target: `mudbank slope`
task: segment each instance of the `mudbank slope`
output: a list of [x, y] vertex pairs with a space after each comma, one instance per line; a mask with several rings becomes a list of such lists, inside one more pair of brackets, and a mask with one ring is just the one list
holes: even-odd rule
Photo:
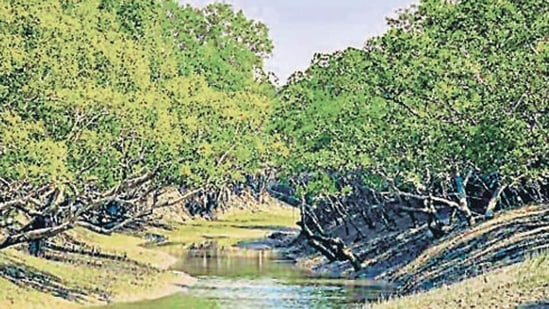
[[[360, 261], [362, 269], [357, 272], [353, 271], [353, 267], [349, 261], [331, 262], [302, 241], [293, 241], [286, 251], [289, 256], [296, 259], [298, 263], [319, 273], [331, 276], [365, 277], [389, 282], [395, 284], [397, 294], [402, 295], [426, 290], [444, 285], [453, 283], [522, 261], [531, 254], [548, 250], [549, 245], [549, 205], [544, 204], [498, 213], [494, 219], [481, 223], [469, 229], [465, 224], [455, 226], [441, 238], [434, 238], [426, 224], [413, 229], [403, 228], [391, 232], [381, 227], [377, 230], [370, 230], [365, 226], [356, 225], [365, 237], [358, 241], [355, 233], [346, 233], [345, 228], [338, 224], [332, 225], [326, 232], [348, 244], [349, 248]], [[407, 218], [402, 216], [399, 226], [405, 225]]]
[[408, 309], [441, 308], [450, 309], [457, 308], [499, 308], [541, 309], [549, 307], [549, 256], [547, 252], [527, 259], [521, 263], [501, 268], [476, 277], [470, 278], [450, 286], [445, 286], [422, 293], [415, 293], [411, 295], [382, 302], [370, 307], [375, 308], [404, 308]]

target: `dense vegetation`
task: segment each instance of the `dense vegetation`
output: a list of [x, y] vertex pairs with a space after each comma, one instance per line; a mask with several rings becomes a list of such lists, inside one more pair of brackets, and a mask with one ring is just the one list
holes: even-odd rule
[[364, 218], [364, 224], [373, 228], [375, 222], [383, 222], [393, 229], [395, 212], [426, 215], [434, 235], [444, 234], [443, 213], [457, 213], [471, 225], [483, 215], [489, 219], [496, 208], [518, 206], [530, 201], [542, 201], [548, 198], [549, 155], [549, 91], [549, 14], [546, 0], [514, 1], [448, 1], [426, 0], [388, 21], [390, 28], [385, 34], [367, 41], [363, 49], [350, 48], [331, 54], [316, 54], [310, 67], [304, 72], [295, 73], [281, 92], [281, 100], [276, 109], [273, 130], [285, 137], [292, 151], [286, 173], [306, 205], [303, 225], [310, 225], [309, 241], [332, 259], [349, 259], [337, 246], [336, 240], [327, 238], [322, 227], [355, 215]]
[[434, 235], [445, 233], [441, 215], [448, 209], [472, 225], [480, 218], [490, 218], [496, 209], [547, 199], [549, 171], [548, 91], [549, 77], [549, 19], [545, 0], [451, 1], [425, 0], [388, 21], [390, 28], [384, 35], [368, 40], [363, 49], [350, 48], [333, 54], [317, 54], [306, 72], [296, 72], [284, 87], [276, 90], [262, 64], [273, 48], [266, 25], [250, 20], [224, 3], [201, 8], [180, 7], [173, 1], [60, 0], [41, 1], [0, 1], [0, 212], [2, 236], [0, 248], [52, 236], [78, 225], [103, 233], [146, 219], [154, 208], [174, 204], [160, 198], [167, 186], [178, 186], [193, 212], [209, 212], [246, 184], [256, 184], [270, 171], [291, 186], [278, 196], [302, 206], [302, 229], [309, 242], [331, 259], [350, 259], [357, 269], [360, 264], [340, 240], [325, 234], [322, 226], [338, 219], [356, 226], [355, 215], [360, 215], [368, 227], [380, 222], [390, 227], [396, 214], [407, 211], [417, 225], [416, 213], [428, 220]]
[[202, 194], [201, 200], [218, 199], [223, 188], [244, 182], [246, 177], [269, 165], [270, 152], [279, 152], [280, 145], [262, 131], [271, 111], [274, 89], [262, 67], [262, 61], [272, 50], [264, 24], [249, 20], [222, 3], [203, 8], [179, 7], [174, 1], [118, 1], [106, 0], [84, 1], [30, 1], [0, 1], [0, 215], [4, 237], [0, 242], [0, 248], [53, 235], [79, 225], [104, 233], [147, 217], [153, 208], [172, 204], [158, 199], [165, 187], [177, 185], [186, 196]]

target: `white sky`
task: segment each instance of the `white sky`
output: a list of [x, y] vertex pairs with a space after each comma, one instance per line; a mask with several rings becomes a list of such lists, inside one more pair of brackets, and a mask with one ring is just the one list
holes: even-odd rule
[[204, 6], [213, 2], [223, 2], [232, 4], [234, 8], [243, 10], [246, 16], [253, 19], [260, 20], [269, 27], [269, 34], [274, 44], [273, 55], [265, 63], [266, 70], [272, 71], [280, 78], [280, 82], [284, 83], [289, 75], [298, 70], [304, 70], [308, 67], [315, 52], [330, 53], [351, 46], [360, 48], [368, 38], [383, 33], [386, 29], [385, 17], [393, 16], [397, 9], [407, 7], [418, 0], [341, 0], [337, 1], [313, 0], [224, 0], [220, 1], [208, 0], [179, 0], [179, 4], [189, 3], [195, 6]]

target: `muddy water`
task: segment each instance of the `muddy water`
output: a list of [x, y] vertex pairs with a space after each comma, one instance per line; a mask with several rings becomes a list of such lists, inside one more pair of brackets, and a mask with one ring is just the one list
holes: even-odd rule
[[[183, 271], [197, 278], [197, 282], [190, 287], [184, 288], [181, 294], [172, 296], [176, 298], [192, 297], [204, 301], [207, 305], [190, 305], [187, 307], [248, 308], [255, 308], [259, 309], [274, 308], [362, 308], [368, 299], [374, 299], [380, 294], [380, 288], [367, 281], [319, 278], [297, 268], [291, 263], [280, 258], [275, 252], [267, 250], [229, 249], [220, 248], [214, 245], [208, 248], [189, 250], [184, 250], [180, 253], [181, 259], [172, 269]], [[147, 303], [152, 308], [159, 308], [153, 302]]]

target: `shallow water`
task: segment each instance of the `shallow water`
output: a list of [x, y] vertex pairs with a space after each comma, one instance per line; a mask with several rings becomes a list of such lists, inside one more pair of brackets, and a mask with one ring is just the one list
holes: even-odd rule
[[[172, 269], [183, 271], [197, 278], [197, 282], [190, 287], [184, 289], [181, 295], [175, 295], [171, 297], [184, 297], [189, 296], [206, 301], [211, 307], [228, 308], [358, 308], [362, 308], [368, 299], [375, 299], [381, 291], [378, 285], [374, 285], [369, 281], [320, 278], [297, 268], [291, 262], [280, 259], [278, 255], [272, 251], [264, 250], [224, 249], [214, 245], [206, 249], [190, 250], [184, 250], [180, 253], [181, 259]], [[150, 308], [158, 308], [151, 301]], [[193, 307], [202, 307], [207, 305], [197, 305]]]

